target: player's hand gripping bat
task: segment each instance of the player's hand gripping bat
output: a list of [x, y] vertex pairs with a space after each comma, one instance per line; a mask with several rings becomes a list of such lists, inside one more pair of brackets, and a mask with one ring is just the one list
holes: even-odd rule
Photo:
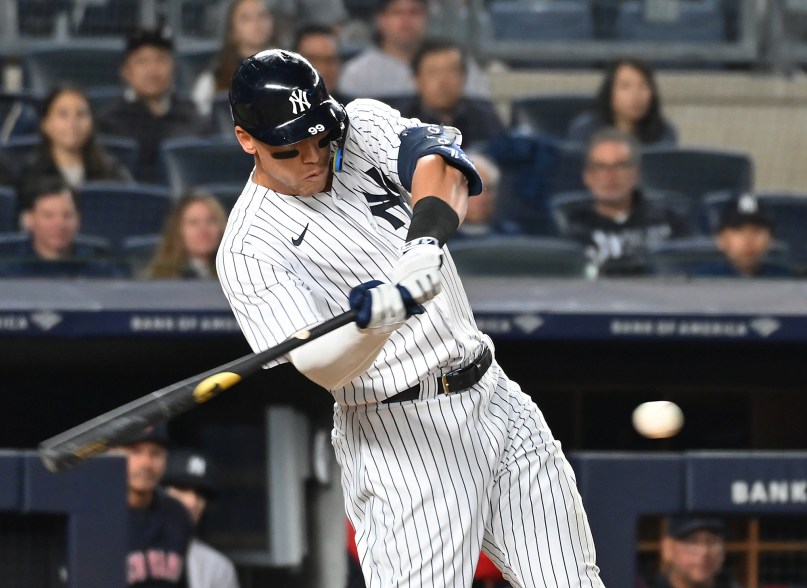
[[305, 344], [355, 320], [357, 313], [353, 310], [349, 310], [308, 330], [303, 330], [272, 348], [245, 356], [211, 370], [165, 387], [110, 411], [42, 442], [39, 446], [39, 454], [46, 468], [53, 472], [63, 472], [78, 463], [111, 447], [123, 444], [139, 435], [148, 427], [168, 420], [188, 410], [194, 406], [205, 402], [249, 376], [259, 371], [263, 365]]

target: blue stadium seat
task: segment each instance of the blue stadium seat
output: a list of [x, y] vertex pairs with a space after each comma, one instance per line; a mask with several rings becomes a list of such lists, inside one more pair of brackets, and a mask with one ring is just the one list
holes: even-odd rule
[[496, 216], [500, 219], [516, 222], [524, 233], [535, 235], [551, 235], [552, 225], [548, 208], [548, 201], [562, 148], [561, 143], [547, 135], [538, 135], [510, 132], [491, 141], [487, 148], [487, 152], [500, 168], [501, 174], [499, 189], [499, 198], [496, 205]]
[[213, 127], [220, 135], [228, 137], [231, 141], [236, 141], [234, 134], [234, 126], [229, 101], [229, 96], [228, 92], [220, 92], [214, 99], [212, 109], [212, 121]]
[[98, 135], [98, 141], [103, 149], [116, 158], [133, 174], [137, 169], [139, 154], [139, 145], [136, 140], [128, 137], [109, 135]]
[[[725, 260], [725, 256], [717, 247], [712, 237], [701, 236], [670, 240], [651, 248], [649, 258], [652, 274], [660, 276], [693, 276], [697, 275], [706, 276], [703, 268], [722, 264]], [[768, 265], [784, 268], [789, 271], [793, 269], [793, 263], [789, 256], [787, 245], [777, 241], [765, 261]]]
[[9, 165], [15, 174], [19, 174], [23, 166], [34, 151], [40, 140], [39, 135], [33, 134], [29, 134], [12, 137], [4, 144], [0, 144], [0, 151], [4, 157], [4, 162]]
[[21, 135], [36, 133], [38, 126], [38, 99], [23, 93], [0, 93], [0, 144], [5, 143], [9, 138]]
[[677, 18], [669, 21], [656, 21], [646, 18], [645, 2], [638, 0], [631, 0], [620, 4], [616, 28], [617, 40], [665, 42], [724, 42], [726, 37], [726, 23], [719, 3], [715, 0], [679, 0], [680, 11]]
[[17, 217], [17, 204], [16, 193], [12, 188], [8, 187], [0, 186], [0, 232], [5, 232], [12, 231], [18, 226]]
[[55, 85], [62, 82], [71, 82], [79, 85], [88, 91], [93, 91], [120, 92], [120, 81], [119, 70], [123, 57], [123, 48], [121, 40], [78, 41], [74, 39], [68, 44], [57, 44], [51, 43], [30, 48], [22, 54], [23, 83], [26, 89], [36, 95], [44, 95]]
[[[12, 166], [14, 172], [19, 173], [28, 158], [32, 155], [40, 141], [38, 133], [13, 137], [4, 144], [0, 145], [0, 153], [4, 154], [4, 161]], [[139, 147], [136, 141], [132, 138], [109, 135], [98, 135], [98, 143], [131, 171], [136, 169], [137, 162], [139, 155]]]
[[172, 193], [176, 198], [194, 188], [202, 188], [211, 184], [239, 184], [244, 185], [254, 165], [253, 157], [243, 152], [238, 144], [227, 138], [219, 137], [206, 139], [188, 138], [165, 141], [161, 148], [160, 182], [169, 186]]
[[156, 252], [158, 246], [162, 237], [158, 234], [152, 234], [150, 235], [140, 235], [123, 238], [121, 246], [121, 256], [129, 266], [133, 275], [138, 275], [146, 268]]
[[714, 149], [680, 148], [656, 148], [647, 150], [642, 154], [641, 172], [642, 184], [645, 188], [679, 192], [687, 195], [693, 199], [693, 207], [697, 208], [705, 195], [710, 192], [723, 191], [738, 195], [751, 190], [753, 183], [753, 164], [751, 158], [745, 153]]
[[556, 194], [565, 192], [582, 190], [584, 189], [583, 178], [583, 174], [585, 162], [585, 150], [579, 146], [570, 143], [566, 143], [561, 145], [558, 151], [557, 164], [551, 179], [551, 185], [550, 190], [551, 194]]
[[106, 238], [111, 242], [114, 251], [120, 252], [124, 238], [131, 236], [160, 233], [172, 205], [171, 195], [165, 188], [128, 183], [112, 182], [94, 182], [86, 184], [80, 191], [81, 223], [83, 233]]
[[517, 276], [583, 278], [593, 277], [591, 265], [583, 246], [572, 241], [550, 237], [531, 237], [514, 236], [468, 239], [449, 244], [449, 249], [460, 275]]
[[591, 14], [587, 3], [573, 0], [533, 0], [529, 1], [505, 1], [493, 3], [488, 10], [494, 39], [506, 41], [549, 41], [584, 40], [593, 38], [593, 28]]
[[82, 17], [77, 27], [77, 35], [93, 37], [100, 36], [112, 36], [123, 39], [130, 31], [133, 23], [138, 22], [140, 15], [139, 0], [105, 0], [101, 2], [84, 2]]
[[227, 213], [231, 211], [237, 200], [241, 194], [246, 183], [246, 175], [241, 181], [207, 184], [203, 184], [196, 187], [199, 191], [208, 193], [215, 196]]
[[[775, 223], [775, 239], [787, 245], [790, 257], [800, 266], [807, 267], [807, 194], [770, 192], [764, 192], [756, 195], [758, 201], [767, 214], [772, 217]], [[705, 197], [702, 204], [704, 218], [711, 232], [715, 232], [718, 228], [721, 211], [728, 201], [734, 197], [731, 193], [712, 193]]]
[[591, 106], [593, 101], [593, 96], [588, 94], [547, 94], [520, 98], [512, 100], [511, 109], [511, 128], [524, 133], [545, 133], [562, 140], [566, 137], [569, 125], [573, 118]]
[[182, 87], [191, 88], [199, 74], [204, 70], [210, 67], [220, 48], [220, 42], [216, 41], [212, 44], [183, 48], [178, 48], [176, 53], [177, 69], [177, 85]]

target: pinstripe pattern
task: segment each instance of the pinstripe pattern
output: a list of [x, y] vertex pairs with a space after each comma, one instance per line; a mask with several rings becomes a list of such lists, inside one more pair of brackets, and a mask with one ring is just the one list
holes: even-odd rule
[[[479, 332], [450, 254], [444, 249], [443, 292], [425, 304], [426, 313], [412, 317], [389, 338], [371, 367], [343, 388], [331, 391], [336, 401], [332, 439], [340, 465], [347, 513], [354, 526], [364, 574], [370, 587], [470, 587], [480, 550], [484, 548], [514, 586], [528, 588], [601, 587], [590, 533], [571, 469], [536, 405], [493, 363], [484, 378], [471, 390], [449, 396], [438, 394], [435, 376], [471, 362], [491, 340]], [[245, 335], [255, 352], [273, 346], [297, 331], [348, 310], [347, 295], [353, 286], [376, 278], [387, 282], [408, 230], [411, 209], [397, 173], [398, 133], [420, 121], [404, 119], [379, 102], [359, 100], [347, 106], [350, 122], [342, 172], [335, 175], [331, 191], [307, 197], [285, 196], [248, 181], [230, 217], [216, 263], [222, 287]], [[380, 401], [421, 382], [421, 400], [384, 404]]]

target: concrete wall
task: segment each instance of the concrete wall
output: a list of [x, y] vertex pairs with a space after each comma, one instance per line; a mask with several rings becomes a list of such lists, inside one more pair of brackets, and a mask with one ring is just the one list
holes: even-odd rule
[[[758, 190], [786, 190], [807, 193], [807, 76], [791, 78], [762, 74], [719, 72], [683, 73], [662, 71], [657, 74], [666, 115], [677, 125], [682, 145], [717, 147], [747, 152], [753, 156], [756, 170], [756, 185]], [[491, 71], [490, 77], [494, 98], [503, 115], [509, 120], [509, 102], [512, 98], [534, 94], [573, 92], [595, 92], [603, 75], [598, 71], [566, 72], [523, 72]]]

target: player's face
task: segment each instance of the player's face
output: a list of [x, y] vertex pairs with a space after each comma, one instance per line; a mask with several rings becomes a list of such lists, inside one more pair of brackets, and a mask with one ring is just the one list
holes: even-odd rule
[[122, 70], [122, 74], [126, 82], [134, 91], [139, 98], [144, 99], [160, 98], [170, 91], [173, 81], [174, 59], [170, 52], [164, 49], [152, 46], [142, 46], [131, 53], [126, 60]]
[[680, 540], [668, 538], [669, 544], [665, 550], [665, 554], [669, 569], [670, 576], [675, 578], [672, 585], [695, 586], [706, 586], [710, 583], [721, 569], [724, 559], [724, 541], [719, 535], [707, 530], [698, 530]]
[[723, 229], [718, 236], [717, 242], [718, 246], [725, 254], [733, 266], [742, 273], [753, 273], [770, 250], [772, 239], [771, 231], [766, 227], [753, 224], [747, 224], [737, 227], [728, 227]]
[[633, 190], [638, 183], [639, 175], [638, 165], [632, 160], [629, 146], [621, 142], [607, 142], [599, 143], [592, 147], [584, 173], [583, 182], [589, 189], [597, 201], [604, 204], [621, 204], [629, 201]]
[[173, 486], [169, 486], [167, 490], [169, 494], [181, 502], [189, 511], [194, 522], [198, 524], [205, 509], [207, 504], [207, 499], [200, 493], [194, 489], [190, 488], [182, 488]]
[[92, 133], [93, 125], [89, 104], [85, 98], [78, 93], [69, 91], [62, 93], [54, 99], [42, 122], [42, 130], [49, 139], [54, 147], [68, 151], [77, 151], [81, 150]]
[[143, 494], [152, 492], [157, 486], [165, 471], [167, 452], [163, 445], [150, 441], [143, 441], [122, 448], [127, 457], [127, 465], [128, 485], [130, 491]]
[[292, 145], [280, 147], [271, 147], [253, 138], [240, 127], [236, 127], [236, 133], [243, 150], [254, 155], [256, 164], [252, 179], [255, 183], [286, 195], [309, 196], [324, 191], [330, 179], [330, 143], [327, 130], [310, 138]]
[[440, 111], [453, 109], [459, 100], [464, 89], [465, 79], [461, 53], [459, 49], [448, 49], [426, 54], [420, 64], [416, 79], [417, 88], [424, 104], [432, 109]]
[[223, 228], [215, 211], [206, 202], [198, 201], [188, 205], [183, 214], [180, 226], [182, 241], [189, 256], [193, 258], [208, 259], [215, 255], [223, 233]]
[[70, 192], [58, 192], [51, 195], [39, 198], [32, 209], [24, 215], [24, 223], [31, 235], [36, 250], [45, 257], [56, 259], [67, 253], [71, 247], [79, 227], [78, 212]]
[[238, 4], [233, 14], [233, 36], [242, 56], [247, 57], [259, 51], [267, 48], [273, 31], [273, 22], [272, 17], [267, 7], [262, 0], [244, 0]]
[[646, 78], [640, 71], [629, 65], [623, 65], [617, 69], [612, 90], [612, 105], [615, 121], [623, 121], [633, 125], [644, 117], [649, 109], [652, 98], [652, 90]]

